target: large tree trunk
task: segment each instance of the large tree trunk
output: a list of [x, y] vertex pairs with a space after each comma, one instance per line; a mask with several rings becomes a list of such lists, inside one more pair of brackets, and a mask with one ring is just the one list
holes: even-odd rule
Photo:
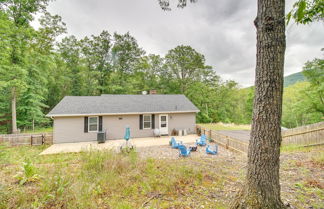
[[258, 0], [258, 10], [257, 17], [254, 22], [257, 29], [257, 58], [256, 69], [255, 92], [252, 127], [248, 155], [248, 163], [246, 181], [244, 186], [233, 203], [232, 208], [275, 209], [285, 207], [280, 198], [279, 169], [279, 163], [281, 139], [281, 122], [282, 104], [283, 76], [285, 45], [285, 0]]
[[16, 133], [18, 132], [17, 128], [16, 115], [16, 89], [14, 86], [12, 89], [12, 96], [11, 94], [12, 98], [11, 104], [12, 110], [12, 133]]

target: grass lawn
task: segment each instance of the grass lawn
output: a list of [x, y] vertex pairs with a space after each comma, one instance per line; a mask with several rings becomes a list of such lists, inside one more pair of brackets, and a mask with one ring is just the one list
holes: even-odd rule
[[218, 123], [210, 123], [206, 124], [197, 124], [211, 130], [250, 130], [251, 128], [251, 126], [249, 125], [240, 125], [234, 124]]
[[38, 128], [33, 131], [34, 130], [27, 130], [21, 132], [23, 133], [48, 133], [53, 131], [53, 128], [52, 127], [48, 127], [46, 128]]
[[[0, 145], [0, 208], [118, 208], [123, 209], [134, 208], [228, 208], [229, 203], [241, 185], [245, 174], [246, 157], [238, 154], [234, 157], [220, 158], [206, 158], [164, 159], [142, 158], [135, 152], [127, 154], [119, 154], [108, 151], [96, 151], [77, 153], [42, 156], [37, 155], [47, 146], [33, 146], [9, 147], [5, 145]], [[282, 196], [283, 200], [288, 202], [296, 208], [323, 208], [324, 191], [323, 176], [324, 161], [322, 148], [315, 147], [310, 149], [294, 149], [290, 148], [283, 152], [281, 159], [281, 170]]]

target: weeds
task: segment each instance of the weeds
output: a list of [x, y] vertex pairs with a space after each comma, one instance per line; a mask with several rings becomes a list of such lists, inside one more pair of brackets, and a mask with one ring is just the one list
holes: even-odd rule
[[305, 151], [310, 148], [307, 148], [302, 146], [294, 145], [284, 145], [286, 146], [281, 146], [281, 152], [288, 152], [301, 151]]
[[320, 152], [318, 153], [312, 157], [311, 161], [316, 165], [321, 166], [319, 167], [324, 167], [324, 152]]
[[305, 186], [315, 188], [324, 189], [324, 183], [321, 183], [319, 180], [311, 178], [308, 178], [305, 183]]
[[[204, 206], [204, 208], [226, 208], [226, 204], [230, 201], [229, 195], [238, 181], [244, 177], [242, 169], [235, 164], [230, 167], [226, 166], [229, 161], [218, 159], [193, 159], [163, 160], [139, 158], [135, 151], [118, 154], [109, 150], [100, 151], [94, 150], [80, 153], [43, 156], [37, 156], [46, 147], [8, 147], [1, 145], [0, 155], [6, 159], [0, 159], [0, 187], [0, 208], [123, 208], [192, 208]], [[304, 176], [310, 176], [310, 172], [305, 172], [300, 168], [309, 165], [310, 158], [315, 162], [322, 162], [322, 153], [302, 161], [302, 166], [298, 166], [298, 180], [293, 181], [289, 184], [295, 192], [293, 197], [300, 202], [300, 208], [308, 204], [310, 198], [320, 199], [324, 196], [321, 182], [315, 178], [308, 179]], [[322, 207], [321, 201], [313, 200], [312, 205], [318, 208]], [[33, 182], [35, 176], [43, 176], [37, 179], [37, 184], [27, 183]], [[19, 177], [12, 178], [19, 169]], [[17, 178], [21, 184], [14, 183]], [[318, 166], [311, 169], [320, 170]], [[23, 160], [23, 167], [19, 167]], [[295, 162], [289, 166], [296, 166]], [[240, 168], [242, 172], [236, 172]]]
[[34, 182], [39, 181], [40, 178], [39, 173], [38, 175], [35, 167], [34, 167], [30, 161], [31, 160], [27, 160], [27, 161], [22, 163], [21, 170], [13, 177], [17, 179], [20, 185], [23, 185], [30, 182]]
[[[281, 146], [281, 151], [284, 152], [309, 152], [311, 151], [323, 149], [323, 146], [308, 146], [296, 145], [290, 144], [292, 145], [287, 145]], [[322, 160], [324, 161], [324, 157], [323, 155], [324, 153], [322, 152], [321, 151], [322, 156]]]

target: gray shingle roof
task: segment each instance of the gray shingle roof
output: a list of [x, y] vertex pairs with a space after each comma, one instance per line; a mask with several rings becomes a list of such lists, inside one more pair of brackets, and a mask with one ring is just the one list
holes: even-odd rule
[[98, 96], [66, 96], [49, 112], [47, 116], [73, 115], [102, 114], [112, 114], [141, 113], [176, 112], [199, 112], [198, 108], [188, 99], [183, 95], [114, 95], [110, 95], [106, 95]]

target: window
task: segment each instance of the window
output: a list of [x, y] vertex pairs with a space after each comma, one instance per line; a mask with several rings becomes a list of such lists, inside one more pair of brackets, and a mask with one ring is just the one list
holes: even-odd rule
[[98, 118], [97, 116], [95, 117], [89, 117], [88, 128], [89, 132], [97, 132], [98, 130]]
[[151, 129], [151, 115], [143, 115], [143, 128], [146, 129]]
[[161, 127], [163, 128], [167, 127], [167, 116], [161, 116]]

